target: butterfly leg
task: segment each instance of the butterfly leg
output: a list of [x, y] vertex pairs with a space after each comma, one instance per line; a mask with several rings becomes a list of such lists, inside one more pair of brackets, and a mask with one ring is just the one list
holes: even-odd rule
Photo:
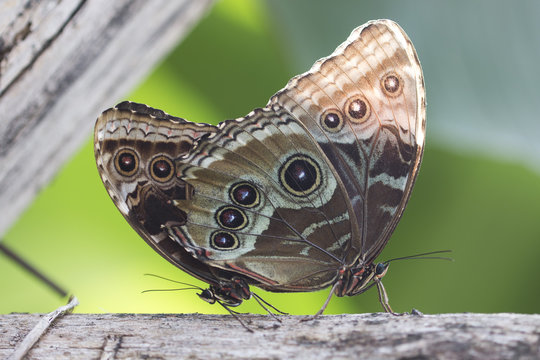
[[218, 303], [232, 315], [242, 326], [244, 328], [249, 332], [253, 333], [255, 331], [251, 329], [250, 329], [238, 315], [239, 314], [238, 312], [233, 310], [227, 305], [218, 300], [217, 303]]
[[323, 314], [324, 310], [325, 310], [334, 294], [335, 290], [340, 284], [340, 282], [336, 282], [333, 286], [325, 302], [321, 308], [315, 315], [311, 316], [308, 317], [301, 320], [302, 322], [314, 320], [314, 319]]
[[213, 293], [218, 302], [246, 328], [248, 327], [239, 319], [240, 313], [231, 309], [230, 306], [237, 306], [242, 303], [242, 301], [253, 297], [263, 309], [265, 309], [276, 321], [281, 322], [281, 321], [267, 306], [284, 315], [285, 313], [276, 308], [256, 294], [251, 291], [248, 284], [244, 279], [238, 277], [234, 277], [228, 282], [222, 282], [219, 287], [212, 287]]
[[382, 282], [381, 280], [377, 278], [373, 281], [375, 281], [377, 287], [378, 293], [379, 302], [380, 302], [383, 308], [387, 313], [391, 313], [392, 315], [399, 316], [403, 315], [403, 313], [395, 313], [392, 309], [389, 304], [389, 299], [386, 291]]
[[272, 308], [274, 310], [279, 313], [283, 315], [288, 315], [288, 313], [286, 313], [278, 309], [263, 299], [258, 295], [254, 293], [252, 293], [254, 299], [258, 302], [260, 306], [264, 309], [277, 321], [281, 323], [281, 321], [268, 307]]

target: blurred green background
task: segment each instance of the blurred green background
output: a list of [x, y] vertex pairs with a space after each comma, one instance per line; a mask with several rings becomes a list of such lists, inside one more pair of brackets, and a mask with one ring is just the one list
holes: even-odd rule
[[[401, 221], [379, 260], [434, 250], [452, 249], [455, 262], [424, 260], [393, 262], [384, 281], [394, 311], [409, 311], [413, 307], [427, 313], [464, 312], [504, 312], [539, 313], [540, 307], [539, 261], [540, 247], [540, 123], [537, 109], [539, 97], [540, 25], [536, 20], [540, 7], [536, 1], [419, 1], [288, 1], [222, 0], [210, 12], [148, 78], [125, 99], [142, 102], [190, 120], [213, 123], [247, 114], [251, 109], [265, 105], [269, 97], [283, 86], [291, 76], [307, 70], [316, 59], [328, 55], [353, 29], [371, 19], [389, 18], [397, 21], [413, 40], [424, 68], [428, 103], [428, 131], [424, 160], [412, 197]], [[142, 275], [146, 272], [204, 286], [161, 258], [131, 229], [110, 200], [96, 171], [90, 135], [87, 143], [6, 235], [4, 242], [80, 299], [76, 312], [125, 312], [224, 313], [224, 309], [201, 302], [192, 291], [140, 293], [144, 290], [170, 288], [175, 284]], [[6, 258], [0, 257], [1, 284], [0, 313], [21, 312], [47, 312], [66, 302]], [[313, 314], [320, 308], [329, 291], [300, 294], [273, 294], [253, 289], [278, 308], [294, 314]], [[326, 313], [349, 313], [381, 311], [376, 292], [372, 290], [352, 298], [333, 298]], [[254, 301], [249, 301], [237, 310], [265, 313]], [[111, 99], [104, 109], [123, 99]]]

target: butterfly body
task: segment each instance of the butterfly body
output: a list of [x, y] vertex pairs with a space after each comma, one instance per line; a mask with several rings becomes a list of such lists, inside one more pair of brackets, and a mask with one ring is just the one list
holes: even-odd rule
[[101, 177], [112, 199], [131, 225], [152, 247], [173, 264], [210, 285], [201, 298], [234, 306], [251, 296], [250, 284], [274, 292], [316, 291], [331, 286], [337, 296], [358, 294], [379, 283], [386, 270], [374, 264], [375, 257], [382, 251], [401, 216], [410, 194], [422, 157], [425, 129], [425, 99], [422, 72], [412, 44], [401, 28], [390, 20], [376, 20], [354, 30], [350, 37], [329, 56], [316, 62], [310, 71], [295, 77], [262, 108], [256, 109], [242, 118], [225, 121], [216, 126], [192, 123], [140, 104], [125, 102], [105, 111], [97, 120], [95, 131], [95, 155]]

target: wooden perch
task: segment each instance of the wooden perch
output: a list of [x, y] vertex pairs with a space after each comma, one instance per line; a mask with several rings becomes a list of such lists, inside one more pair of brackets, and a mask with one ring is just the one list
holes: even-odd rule
[[96, 118], [102, 110], [113, 105], [130, 91], [178, 42], [193, 26], [212, 2], [208, 0], [114, 0], [75, 0], [71, 1], [0, 1], [0, 214], [0, 236], [2, 236], [19, 215], [31, 202], [41, 187], [47, 184], [62, 166], [90, 135]]
[[[407, 315], [398, 317], [383, 313], [322, 316], [313, 321], [301, 322], [299, 316], [280, 316], [281, 325], [269, 316], [257, 315], [241, 315], [255, 332], [249, 333], [230, 315], [172, 314], [68, 314], [58, 320], [29, 352], [29, 359], [126, 359], [130, 358], [165, 359], [359, 359], [540, 359], [540, 315], [504, 314], [467, 314]], [[8, 356], [40, 319], [41, 315], [35, 314], [0, 315], [0, 358]]]

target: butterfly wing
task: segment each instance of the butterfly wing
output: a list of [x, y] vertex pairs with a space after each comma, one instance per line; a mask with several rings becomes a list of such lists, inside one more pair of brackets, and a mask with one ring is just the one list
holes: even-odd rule
[[419, 167], [423, 149], [425, 125], [425, 105], [422, 73], [412, 43], [398, 25], [388, 20], [377, 20], [360, 27], [329, 57], [317, 61], [310, 71], [292, 79], [285, 88], [272, 97], [265, 108], [255, 110], [244, 118], [223, 122], [218, 127], [190, 123], [142, 105], [126, 104], [105, 112], [96, 123], [95, 152], [101, 176], [116, 205], [131, 224], [151, 246], [175, 265], [211, 284], [241, 274], [253, 284], [272, 291], [305, 291], [321, 289], [336, 282], [341, 270], [358, 263], [369, 265], [383, 248], [396, 225], [406, 204]]
[[[389, 20], [375, 20], [355, 29], [344, 43], [337, 48], [333, 54], [316, 62], [310, 71], [293, 78], [286, 87], [271, 98], [268, 105], [280, 104], [305, 126], [326, 155], [344, 185], [360, 229], [360, 236], [352, 241], [353, 248], [349, 254], [364, 263], [371, 263], [384, 247], [397, 224], [409, 198], [422, 157], [425, 134], [425, 93], [422, 72], [415, 50], [410, 40], [399, 25]], [[348, 263], [355, 262], [349, 258]]]
[[187, 213], [186, 224], [168, 224], [171, 236], [181, 243], [201, 261], [212, 266], [240, 273], [261, 283], [257, 286], [276, 291], [303, 291], [324, 288], [334, 281], [343, 262], [354, 229], [350, 221], [351, 209], [341, 182], [327, 165], [327, 159], [305, 128], [287, 112], [278, 106], [256, 110], [244, 118], [220, 123], [219, 131], [197, 141], [192, 151], [177, 161], [177, 177], [195, 189], [190, 199], [176, 201], [175, 205]]
[[221, 269], [214, 269], [196, 259], [179, 244], [171, 239], [163, 226], [166, 222], [185, 223], [188, 214], [171, 204], [173, 200], [190, 198], [193, 188], [174, 177], [174, 159], [188, 152], [197, 138], [218, 131], [214, 126], [188, 122], [142, 104], [123, 102], [114, 108], [106, 110], [97, 120], [95, 128], [94, 150], [100, 176], [111, 198], [124, 217], [143, 239], [161, 255], [176, 266], [196, 277], [211, 284], [216, 284], [217, 278], [230, 278], [229, 274], [223, 274]]

